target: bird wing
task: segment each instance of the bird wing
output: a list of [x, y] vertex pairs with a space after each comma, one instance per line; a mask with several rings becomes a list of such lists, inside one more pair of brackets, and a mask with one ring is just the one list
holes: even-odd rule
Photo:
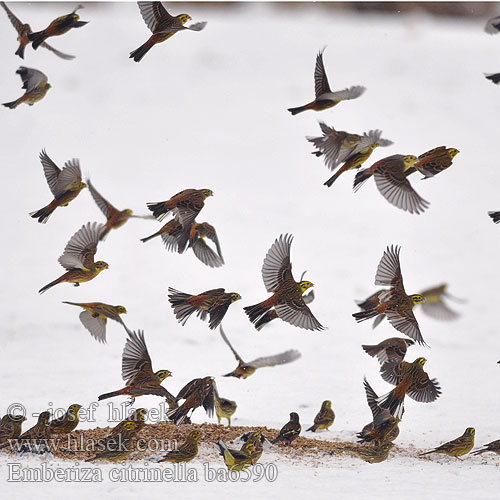
[[410, 364], [404, 361], [398, 363], [388, 362], [381, 366], [380, 371], [382, 379], [387, 382], [393, 385], [398, 385], [401, 381], [404, 375]]
[[202, 379], [198, 378], [196, 378], [186, 384], [179, 392], [176, 398], [178, 400], [185, 399], [198, 390], [202, 382]]
[[82, 226], [71, 238], [67, 244], [63, 253], [58, 260], [62, 267], [68, 270], [76, 268], [90, 270], [94, 265], [94, 258], [101, 233], [105, 226], [96, 222], [90, 222]]
[[196, 257], [202, 262], [209, 267], [214, 268], [221, 267], [224, 263], [223, 259], [212, 250], [206, 243], [203, 238], [196, 237], [190, 245]]
[[486, 33], [494, 35], [494, 34], [498, 34], [500, 30], [500, 16], [496, 16], [494, 17], [489, 19], [486, 24], [484, 29]]
[[301, 353], [296, 350], [292, 349], [275, 355], [272, 355], [258, 358], [246, 364], [259, 368], [264, 367], [268, 367], [285, 364], [292, 362], [296, 360], [301, 357]]
[[279, 304], [275, 307], [278, 317], [287, 322], [295, 326], [308, 330], [323, 330], [324, 328], [314, 316], [307, 305], [304, 302], [302, 298], [297, 298], [292, 300], [289, 300], [285, 303]]
[[212, 379], [206, 382], [205, 388], [204, 386], [205, 396], [202, 404], [208, 416], [211, 417], [213, 416], [215, 409], [215, 396], [217, 392], [215, 380]]
[[[343, 141], [346, 135], [346, 132], [332, 130], [330, 133], [326, 134], [322, 137], [309, 137], [307, 138], [309, 142], [313, 143], [316, 148], [323, 153], [324, 157], [323, 159], [326, 166], [333, 171], [342, 162], [339, 158]], [[325, 124], [320, 124], [320, 126]]]
[[459, 313], [448, 307], [448, 305], [441, 300], [437, 302], [431, 302], [429, 303], [425, 302], [421, 304], [423, 312], [434, 319], [446, 321], [451, 321], [455, 320], [460, 317]]
[[431, 205], [415, 191], [406, 177], [402, 167], [397, 165], [394, 167], [384, 167], [376, 168], [374, 174], [375, 181], [378, 189], [382, 195], [388, 202], [401, 209], [409, 212], [413, 214], [419, 214], [423, 212]]
[[262, 268], [262, 274], [264, 283], [267, 291], [271, 293], [276, 292], [283, 283], [292, 279], [290, 256], [291, 246], [293, 235], [285, 234], [276, 239], [268, 251], [264, 260]]
[[364, 378], [363, 383], [367, 400], [368, 405], [372, 413], [373, 420], [380, 414], [382, 410], [376, 401], [378, 396], [368, 382], [366, 378]]
[[224, 263], [219, 240], [215, 229], [213, 226], [207, 223], [202, 223], [197, 225], [197, 231], [212, 241], [216, 245], [217, 253], [221, 259], [222, 263]]
[[99, 208], [106, 217], [108, 219], [114, 215], [116, 215], [119, 211], [100, 194], [91, 183], [90, 179], [88, 179], [87, 184], [90, 192], [94, 200]]
[[[395, 289], [401, 293], [405, 293], [399, 257], [400, 251], [400, 246], [396, 245], [392, 245], [387, 247], [378, 265], [375, 278], [375, 285], [382, 286], [389, 286]], [[379, 293], [378, 300], [382, 301]], [[368, 300], [376, 296], [373, 294]]]
[[191, 24], [188, 26], [183, 26], [184, 29], [186, 29], [194, 31], [200, 31], [204, 29], [207, 24], [206, 20], [201, 22], [198, 22]]
[[31, 91], [41, 84], [43, 83], [47, 83], [47, 76], [42, 72], [38, 70], [22, 66], [15, 72], [19, 74], [22, 80], [23, 84], [22, 88], [26, 90], [27, 93]]
[[222, 325], [221, 324], [219, 329], [221, 336], [224, 341], [228, 346], [232, 352], [235, 357], [237, 361], [243, 364], [245, 363], [241, 357], [234, 348], [228, 339], [222, 327]]
[[421, 334], [418, 323], [412, 311], [413, 310], [400, 310], [396, 313], [390, 312], [386, 312], [387, 317], [392, 326], [397, 330], [403, 333], [416, 341], [420, 344], [425, 345], [425, 343]]
[[40, 160], [42, 164], [45, 176], [50, 189], [53, 195], [56, 196], [56, 188], [58, 177], [62, 171], [57, 166], [51, 159], [47, 154], [44, 149], [40, 154]]
[[143, 330], [138, 330], [137, 333], [134, 331], [129, 333], [122, 355], [122, 379], [129, 384], [132, 379], [140, 370], [150, 375], [154, 375], [152, 369], [151, 359], [145, 342]]
[[416, 381], [414, 381], [407, 392], [408, 396], [415, 400], [419, 402], [431, 402], [437, 399], [441, 393], [441, 389], [437, 380], [435, 379], [429, 379], [427, 373], [423, 372], [423, 375]]
[[107, 321], [106, 318], [95, 317], [87, 311], [82, 311], [79, 316], [80, 320], [85, 328], [88, 330], [95, 339], [102, 343], [106, 343], [106, 325]]
[[57, 181], [54, 187], [54, 194], [56, 198], [65, 192], [68, 188], [76, 183], [80, 183], [82, 178], [81, 170], [78, 158], [65, 162], [65, 164], [57, 179]]
[[75, 58], [75, 56], [64, 53], [56, 49], [50, 45], [46, 42], [42, 42], [41, 46], [46, 49], [52, 52], [59, 57], [65, 60], [71, 60]]
[[324, 68], [323, 57], [324, 48], [317, 55], [314, 75], [315, 87], [315, 95], [317, 99], [319, 97], [323, 94], [331, 92], [327, 76]]
[[13, 26], [19, 34], [21, 34], [23, 26], [23, 24], [13, 13], [3, 1], [0, 4], [4, 9], [6, 12], [9, 19]]
[[324, 92], [323, 94], [316, 97], [322, 100], [331, 100], [338, 101], [349, 100], [354, 99], [362, 95], [366, 90], [366, 88], [362, 86], [351, 86], [353, 87], [346, 88], [342, 90], [333, 92], [329, 91]]
[[154, 32], [160, 20], [169, 19], [173, 19], [173, 16], [170, 15], [159, 1], [155, 2], [147, 1], [149, 2], [137, 2], [142, 16], [144, 21], [150, 30]]

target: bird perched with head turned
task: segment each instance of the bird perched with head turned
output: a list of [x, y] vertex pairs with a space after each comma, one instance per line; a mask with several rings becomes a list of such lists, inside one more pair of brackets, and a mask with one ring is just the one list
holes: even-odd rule
[[181, 292], [173, 288], [169, 287], [169, 292], [168, 299], [179, 323], [184, 325], [194, 311], [201, 320], [206, 320], [209, 316], [209, 328], [214, 329], [220, 324], [226, 313], [230, 305], [234, 302], [242, 298], [237, 292], [226, 293], [224, 288], [212, 289], [197, 295], [192, 295]]
[[218, 424], [220, 424], [222, 418], [226, 418], [228, 422], [228, 426], [231, 426], [231, 417], [235, 412], [237, 408], [237, 402], [224, 398], [219, 397], [217, 393], [214, 393], [214, 406], [216, 414], [218, 420]]
[[362, 86], [353, 86], [340, 91], [332, 92], [330, 88], [323, 61], [323, 56], [324, 48], [317, 55], [314, 75], [315, 87], [315, 97], [314, 101], [299, 107], [289, 108], [288, 110], [293, 116], [307, 110], [321, 111], [332, 107], [336, 105], [340, 102], [346, 100], [354, 99], [360, 96], [365, 92], [366, 88]]
[[325, 400], [322, 404], [321, 409], [315, 417], [313, 426], [305, 430], [315, 432], [318, 430], [328, 430], [330, 426], [334, 423], [335, 418], [335, 414], [331, 406], [331, 401]]
[[337, 131], [332, 127], [328, 127], [323, 123], [319, 123], [323, 133], [323, 137], [307, 137], [307, 140], [313, 143], [317, 149], [312, 153], [318, 156], [322, 156], [326, 166], [334, 172], [340, 164], [344, 163], [331, 178], [323, 184], [330, 187], [341, 174], [348, 170], [359, 168], [371, 155], [375, 148], [380, 147], [386, 147], [394, 143], [389, 140], [381, 138], [382, 130], [372, 130], [362, 135], [348, 133], [344, 131]]
[[144, 338], [144, 331], [138, 329], [137, 334], [135, 331], [129, 332], [122, 355], [122, 379], [126, 382], [126, 386], [122, 389], [108, 393], [103, 394], [98, 397], [98, 401], [121, 395], [126, 395], [130, 396], [131, 400], [129, 404], [133, 404], [136, 397], [148, 394], [164, 397], [166, 401], [171, 407], [176, 404], [174, 396], [161, 385], [164, 380], [173, 374], [168, 370], [161, 370], [153, 372], [151, 359]]
[[295, 411], [290, 414], [290, 419], [281, 429], [277, 437], [271, 441], [272, 444], [283, 441], [288, 444], [298, 437], [301, 431], [301, 426], [299, 420], [299, 416]]
[[299, 351], [291, 349], [279, 354], [257, 358], [254, 360], [247, 363], [240, 356], [229, 341], [223, 330], [222, 326], [220, 326], [221, 337], [230, 349], [238, 362], [238, 366], [231, 372], [222, 376], [228, 377], [232, 376], [233, 377], [245, 379], [254, 373], [258, 368], [275, 366], [292, 362], [301, 357], [301, 353]]
[[23, 102], [31, 106], [43, 98], [51, 87], [51, 86], [48, 82], [48, 77], [42, 72], [33, 68], [31, 68], [20, 66], [15, 74], [19, 74], [23, 83], [22, 89], [25, 89], [25, 93], [14, 101], [1, 104], [11, 109], [14, 109]]
[[144, 218], [142, 217], [133, 215], [133, 213], [131, 209], [118, 210], [96, 190], [88, 178], [87, 183], [88, 187], [91, 194], [98, 207], [105, 216], [107, 220], [105, 224], [105, 228], [101, 235], [101, 240], [104, 240], [107, 235], [112, 229], [116, 229], [122, 226], [131, 218]]
[[392, 416], [388, 410], [380, 407], [377, 402], [378, 396], [368, 382], [365, 377], [363, 382], [368, 404], [372, 413], [373, 421], [364, 426], [361, 432], [357, 433], [358, 442], [365, 443], [369, 442], [379, 446], [385, 443], [394, 441], [399, 436], [399, 429], [398, 425], [401, 419]]
[[[19, 55], [23, 60], [25, 48], [30, 42], [28, 36], [32, 31], [30, 25], [22, 23], [19, 18], [16, 17], [3, 0], [0, 4], [6, 12], [8, 17], [18, 34], [18, 38], [19, 46], [14, 55]], [[51, 46], [48, 43], [44, 42], [40, 45], [52, 52], [59, 57], [68, 60], [73, 59], [76, 57], [61, 52]]]
[[173, 212], [176, 218], [183, 227], [190, 227], [196, 217], [204, 206], [205, 200], [208, 197], [213, 196], [213, 192], [209, 189], [186, 189], [171, 197], [169, 200], [161, 202], [151, 202], [147, 203], [148, 209], [153, 212], [153, 215], [157, 220], [162, 221], [168, 213]]
[[65, 207], [80, 194], [81, 190], [85, 188], [86, 184], [82, 180], [82, 174], [78, 158], [66, 161], [62, 170], [58, 167], [48, 155], [45, 150], [41, 150], [40, 157], [46, 180], [54, 198], [48, 205], [39, 210], [29, 213], [32, 218], [36, 218], [41, 223], [46, 223], [51, 215], [57, 207]]
[[5, 414], [0, 421], [0, 445], [6, 442], [10, 439], [17, 439], [21, 435], [22, 427], [22, 423], [27, 420], [23, 415]]
[[420, 454], [420, 456], [427, 455], [433, 453], [442, 453], [449, 456], [452, 456], [458, 459], [462, 456], [470, 452], [474, 446], [475, 429], [469, 426], [464, 432], [462, 436], [451, 441], [445, 443], [427, 452]]
[[36, 50], [47, 38], [64, 34], [73, 28], [78, 28], [86, 25], [89, 21], [81, 21], [79, 15], [75, 13], [84, 6], [78, 5], [71, 13], [57, 18], [50, 23], [48, 27], [41, 31], [28, 34], [28, 38], [32, 43], [33, 49]]
[[404, 399], [406, 394], [416, 401], [426, 403], [435, 401], [441, 393], [441, 389], [436, 379], [430, 379], [428, 374], [422, 369], [426, 362], [426, 358], [420, 357], [411, 363], [403, 361], [399, 363], [387, 363], [381, 367], [381, 376], [387, 382], [396, 386], [393, 390], [375, 400], [381, 408], [386, 408], [395, 417], [401, 419], [404, 412]]
[[199, 22], [185, 27], [185, 23], [193, 19], [187, 14], [180, 14], [176, 16], [170, 15], [160, 1], [143, 1], [137, 2], [144, 21], [153, 34], [144, 44], [137, 49], [131, 52], [129, 57], [134, 59], [138, 63], [152, 47], [156, 44], [167, 40], [179, 31], [186, 29], [193, 31], [200, 31], [206, 26], [207, 22]]
[[251, 306], [244, 307], [244, 311], [258, 331], [269, 319], [268, 311], [274, 308], [279, 318], [297, 327], [309, 330], [323, 330], [324, 328], [314, 316], [302, 298], [303, 293], [314, 285], [309, 281], [296, 282], [292, 274], [292, 265], [290, 259], [292, 235], [285, 234], [277, 238], [266, 254], [261, 271], [266, 290], [273, 295], [262, 302]]
[[[44, 411], [39, 414], [36, 424], [32, 427], [20, 435], [17, 439], [17, 443], [22, 444], [23, 442], [27, 442], [31, 444], [37, 444], [50, 438], [51, 433], [50, 428], [49, 422], [50, 418], [50, 412]], [[0, 449], [7, 447], [10, 443], [5, 441], [0, 447]]]
[[114, 306], [100, 302], [82, 303], [63, 301], [63, 303], [78, 306], [84, 309], [79, 316], [80, 320], [83, 325], [98, 342], [106, 343], [106, 331], [107, 319], [111, 319], [118, 322], [123, 326], [127, 333], [131, 333], [130, 332], [119, 315], [127, 313], [126, 307], [120, 305]]
[[394, 337], [385, 340], [376, 345], [362, 345], [363, 350], [372, 357], [377, 357], [378, 361], [382, 365], [388, 362], [394, 362], [398, 363], [404, 360], [407, 350], [407, 348], [414, 344], [413, 340]]
[[378, 303], [363, 311], [351, 315], [359, 322], [376, 317], [382, 314], [386, 316], [393, 327], [402, 333], [415, 340], [420, 344], [425, 345], [418, 323], [412, 311], [413, 307], [417, 304], [425, 301], [425, 297], [420, 294], [407, 295], [404, 287], [399, 256], [400, 250], [400, 246], [391, 246], [386, 249], [378, 265], [375, 280], [375, 285], [384, 286], [390, 286], [390, 289], [381, 294], [377, 297]]
[[215, 403], [214, 401], [217, 390], [214, 378], [208, 375], [207, 377], [194, 379], [184, 386], [179, 392], [176, 398], [177, 402], [184, 399], [182, 405], [177, 408], [173, 408], [167, 411], [167, 417], [176, 424], [181, 424], [190, 418], [188, 415], [189, 411], [192, 410], [192, 414], [196, 408], [202, 406], [210, 418], [214, 412]]
[[406, 177], [417, 171], [424, 175], [423, 179], [428, 179], [442, 172], [451, 166], [454, 158], [459, 152], [459, 150], [455, 148], [447, 148], [444, 146], [439, 146], [420, 155], [413, 166], [406, 170]]
[[112, 433], [98, 443], [99, 448], [103, 448], [103, 451], [99, 452], [92, 458], [88, 460], [90, 462], [96, 460], [104, 459], [114, 462], [118, 462], [126, 458], [133, 450], [132, 443], [131, 443], [138, 431], [137, 428], [137, 423], [129, 420], [130, 421], [125, 422], [118, 433]]
[[370, 167], [359, 171], [355, 177], [353, 188], [355, 192], [361, 187], [363, 183], [373, 175], [374, 176], [376, 185], [379, 191], [386, 200], [393, 205], [412, 214], [419, 214], [424, 212], [431, 204], [418, 195], [411, 185], [407, 178], [406, 173], [417, 161], [417, 157], [413, 155], [405, 155], [397, 154], [379, 160]]
[[224, 461], [228, 469], [232, 471], [238, 471], [245, 470], [256, 462], [255, 458], [252, 461], [252, 456], [255, 451], [255, 442], [252, 441], [244, 443], [240, 450], [229, 449], [221, 438], [218, 442], [214, 443], [216, 448], [224, 459]]
[[158, 463], [165, 462], [175, 463], [188, 462], [197, 456], [198, 452], [198, 445], [202, 435], [201, 431], [195, 430], [189, 433], [184, 442], [179, 447], [168, 452], [162, 459], [158, 460]]
[[76, 404], [70, 405], [65, 414], [58, 418], [54, 419], [49, 422], [50, 432], [54, 434], [66, 434], [73, 431], [79, 423], [79, 418], [78, 413], [82, 405]]
[[493, 452], [500, 455], [500, 439], [498, 439], [487, 444], [482, 448], [473, 452], [472, 451], [472, 455], [479, 455], [486, 452]]
[[65, 282], [71, 283], [75, 286], [79, 286], [80, 283], [89, 281], [96, 277], [98, 274], [109, 267], [107, 263], [103, 261], [94, 262], [94, 257], [100, 237], [100, 233], [104, 226], [97, 223], [88, 222], [71, 237], [58, 261], [67, 271], [58, 278], [40, 289], [38, 293], [43, 293], [57, 284]]

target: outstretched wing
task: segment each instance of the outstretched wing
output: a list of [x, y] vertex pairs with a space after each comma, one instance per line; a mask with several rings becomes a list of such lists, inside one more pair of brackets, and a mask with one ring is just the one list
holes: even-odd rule
[[151, 361], [145, 341], [144, 336], [144, 331], [138, 329], [137, 333], [134, 331], [129, 333], [122, 355], [122, 378], [126, 381], [127, 385], [130, 383], [136, 373], [140, 370], [144, 372], [149, 372], [153, 376]]
[[81, 182], [82, 175], [81, 170], [78, 159], [72, 159], [72, 160], [65, 162], [65, 164], [57, 179], [54, 189], [54, 194], [56, 198], [62, 194], [68, 189], [72, 186]]
[[64, 53], [56, 49], [47, 43], [46, 42], [42, 42], [41, 46], [46, 49], [52, 52], [59, 57], [65, 60], [71, 60], [75, 58], [75, 56]]
[[267, 253], [263, 263], [262, 272], [263, 280], [267, 291], [273, 293], [277, 291], [283, 282], [293, 279], [291, 271], [290, 253], [293, 236], [286, 234], [280, 236], [273, 244]]
[[376, 400], [378, 396], [364, 376], [363, 383], [364, 387], [368, 405], [372, 413], [373, 420], [380, 414], [382, 410], [378, 404]]
[[232, 352], [235, 357], [237, 361], [243, 364], [244, 362], [243, 360], [234, 348], [228, 339], [223, 330], [222, 325], [220, 325], [220, 332], [221, 336], [224, 341], [228, 346]]
[[39, 155], [43, 168], [46, 179], [50, 189], [55, 198], [56, 194], [56, 187], [59, 174], [60, 176], [61, 171], [57, 165], [53, 162], [44, 149], [43, 149]]
[[106, 343], [106, 328], [107, 318], [95, 317], [87, 311], [82, 311], [79, 316], [80, 320], [85, 328], [87, 329], [96, 340], [102, 343]]
[[324, 48], [317, 55], [314, 75], [315, 87], [315, 95], [317, 99], [323, 94], [331, 92], [327, 76], [324, 68], [323, 57]]
[[0, 4], [4, 9], [6, 11], [7, 15], [13, 26], [20, 35], [22, 32], [23, 24], [13, 13], [3, 1]]
[[387, 317], [392, 326], [397, 330], [413, 339], [422, 345], [426, 345], [421, 333], [419, 327], [418, 323], [412, 311], [413, 310], [401, 310], [397, 312], [399, 313], [386, 312]]
[[428, 375], [424, 372], [422, 377], [420, 377], [418, 381], [412, 383], [411, 387], [407, 392], [408, 396], [415, 400], [419, 402], [431, 402], [437, 399], [441, 393], [441, 389], [437, 380], [435, 379], [429, 379]]
[[21, 76], [23, 84], [22, 88], [29, 92], [35, 88], [42, 83], [47, 83], [47, 76], [39, 70], [22, 66], [15, 72]]
[[323, 330], [324, 328], [315, 317], [301, 297], [296, 299], [287, 301], [286, 303], [276, 305], [275, 307], [278, 317], [287, 322], [295, 326], [308, 330]]
[[137, 2], [142, 16], [144, 21], [150, 30], [154, 32], [158, 25], [161, 20], [168, 19], [173, 19], [173, 16], [170, 15], [159, 1], [153, 2], [150, 1], [146, 2]]
[[387, 247], [378, 265], [378, 266], [375, 278], [375, 285], [393, 287], [404, 293], [405, 293], [400, 265], [399, 255], [400, 253], [400, 246], [396, 245], [391, 245], [391, 247]]
[[92, 196], [97, 205], [102, 212], [108, 220], [112, 215], [118, 214], [118, 210], [97, 191], [89, 179], [87, 181], [87, 185]]
[[292, 362], [300, 358], [301, 354], [299, 351], [291, 349], [286, 351], [279, 354], [264, 357], [260, 357], [246, 364], [248, 364], [258, 368], [264, 367], [268, 367], [285, 364]]
[[201, 234], [209, 239], [216, 245], [217, 252], [223, 264], [224, 262], [219, 241], [215, 228], [211, 225], [207, 223], [202, 223], [197, 225], [197, 231]]
[[101, 233], [105, 226], [96, 222], [90, 222], [82, 226], [71, 238], [67, 244], [62, 255], [58, 259], [59, 263], [67, 270], [77, 268], [90, 270], [94, 265], [94, 258]]

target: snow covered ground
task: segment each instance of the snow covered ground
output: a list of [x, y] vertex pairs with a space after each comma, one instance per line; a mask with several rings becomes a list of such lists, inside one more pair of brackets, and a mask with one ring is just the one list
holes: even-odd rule
[[[398, 445], [426, 449], [461, 435], [466, 427], [475, 426], [477, 446], [500, 437], [498, 388], [500, 349], [497, 308], [499, 227], [493, 225], [486, 211], [500, 209], [498, 156], [500, 89], [484, 79], [483, 72], [499, 72], [500, 38], [484, 34], [481, 21], [434, 18], [419, 14], [390, 16], [325, 10], [318, 3], [286, 12], [261, 3], [231, 9], [195, 4], [186, 9], [195, 21], [208, 20], [208, 27], [201, 33], [183, 32], [155, 48], [137, 65], [127, 55], [150, 36], [135, 3], [87, 4], [80, 17], [90, 24], [51, 41], [56, 48], [78, 56], [74, 61], [62, 61], [47, 51], [27, 49], [25, 62], [14, 56], [16, 37], [5, 15], [0, 15], [1, 102], [21, 96], [21, 81], [14, 71], [22, 64], [45, 71], [53, 88], [34, 107], [0, 108], [3, 169], [2, 211], [1, 366], [0, 408], [3, 415], [11, 403], [24, 404], [30, 414], [75, 403], [89, 406], [100, 393], [119, 388], [124, 331], [116, 324], [108, 325], [108, 345], [97, 344], [78, 322], [78, 310], [60, 301], [98, 301], [126, 305], [128, 327], [144, 329], [155, 369], [167, 368], [175, 374], [164, 385], [174, 393], [193, 377], [215, 375], [221, 395], [238, 401], [234, 424], [282, 427], [291, 411], [298, 411], [305, 430], [325, 399], [332, 399], [337, 421], [321, 439], [350, 440], [370, 418], [361, 381], [364, 375], [381, 395], [392, 388], [379, 377], [377, 362], [361, 351], [360, 343], [376, 343], [397, 333], [386, 321], [373, 332], [369, 322], [357, 325], [351, 315], [357, 309], [354, 302], [372, 293], [376, 267], [387, 244], [401, 244], [401, 263], [408, 293], [445, 281], [454, 295], [468, 299], [455, 323], [439, 323], [415, 311], [428, 347], [411, 347], [407, 358], [427, 357], [426, 371], [440, 382], [444, 394], [432, 405], [407, 400]], [[222, 484], [205, 480], [201, 462], [194, 463], [202, 483], [111, 482], [104, 464], [104, 481], [83, 486], [79, 482], [7, 483], [9, 457], [0, 457], [0, 498], [145, 497], [213, 498], [235, 494], [245, 497], [287, 498], [328, 492], [333, 498], [494, 498], [499, 492], [498, 457], [423, 460], [394, 456], [374, 466], [348, 456], [321, 464], [269, 454], [262, 461], [278, 465], [278, 479]], [[219, 234], [226, 263], [222, 269], [208, 269], [191, 254], [168, 254], [158, 239], [143, 245], [139, 240], [160, 228], [156, 221], [131, 220], [99, 246], [97, 257], [110, 263], [109, 271], [77, 289], [63, 283], [40, 297], [36, 290], [63, 273], [57, 259], [71, 235], [85, 222], [104, 219], [86, 190], [65, 209], [58, 209], [45, 226], [26, 215], [51, 201], [38, 156], [43, 147], [58, 165], [76, 156], [98, 190], [118, 207], [146, 213], [146, 202], [166, 199], [186, 187], [211, 188], [214, 192], [198, 220], [213, 223]], [[303, 137], [319, 133], [318, 118], [340, 129], [358, 133], [379, 127], [396, 144], [374, 152], [373, 161], [394, 153], [419, 154], [441, 144], [461, 150], [452, 168], [435, 179], [421, 182], [414, 175], [412, 185], [432, 206], [421, 216], [410, 215], [386, 203], [371, 180], [354, 195], [349, 171], [329, 190], [321, 184], [331, 175]], [[316, 299], [310, 308], [328, 330], [311, 333], [277, 321], [259, 333], [251, 326], [241, 308], [267, 297], [259, 271], [266, 251], [280, 233], [293, 233], [292, 260], [296, 279], [304, 269], [315, 286]], [[241, 293], [243, 300], [232, 305], [224, 321], [225, 331], [245, 359], [296, 347], [304, 356], [294, 364], [260, 371], [245, 381], [219, 377], [235, 367], [234, 359], [218, 334], [193, 317], [184, 328], [177, 323], [167, 301], [168, 285], [193, 294], [218, 286]], [[314, 60], [319, 49], [325, 46], [325, 67], [333, 89], [359, 84], [369, 89], [361, 98], [320, 113], [307, 112], [292, 118], [286, 109], [312, 100]], [[71, 4], [10, 4], [13, 11], [36, 30], [72, 8]], [[98, 405], [95, 422], [82, 423], [82, 427], [107, 426], [108, 405]], [[142, 397], [135, 406], [157, 407], [158, 397]], [[41, 465], [40, 458], [21, 458], [22, 465]], [[207, 416], [198, 409], [193, 421], [203, 422]], [[72, 467], [73, 463], [51, 462], [51, 467]]]

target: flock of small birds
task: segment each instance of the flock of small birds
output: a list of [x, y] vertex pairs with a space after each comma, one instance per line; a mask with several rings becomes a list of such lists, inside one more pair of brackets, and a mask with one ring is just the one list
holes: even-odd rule
[[[416, 306], [424, 313], [437, 320], [452, 321], [460, 315], [448, 305], [448, 300], [462, 301], [449, 294], [446, 283], [409, 295], [405, 291], [400, 261], [400, 247], [392, 244], [384, 251], [375, 274], [375, 286], [383, 287], [358, 303], [359, 311], [351, 315], [358, 322], [373, 319], [375, 328], [384, 318], [405, 337], [389, 338], [376, 345], [363, 345], [364, 352], [379, 361], [381, 378], [396, 388], [379, 397], [365, 378], [364, 383], [367, 403], [374, 417], [357, 435], [361, 444], [354, 452], [368, 463], [385, 461], [398, 435], [406, 395], [420, 403], [432, 403], [442, 394], [439, 382], [424, 371], [425, 358], [420, 357], [411, 362], [404, 361], [407, 349], [416, 343], [426, 345], [413, 311]], [[46, 223], [57, 208], [68, 206], [86, 187], [106, 219], [105, 223], [87, 222], [71, 237], [58, 260], [65, 272], [40, 289], [41, 294], [61, 283], [70, 283], [77, 287], [92, 280], [109, 267], [106, 261], [94, 260], [99, 245], [113, 229], [121, 228], [131, 217], [152, 218], [164, 223], [157, 232], [140, 240], [146, 242], [159, 236], [169, 251], [183, 253], [191, 249], [196, 257], [207, 266], [217, 268], [225, 264], [216, 229], [209, 223], [196, 221], [208, 198], [214, 195], [213, 190], [188, 188], [163, 201], [146, 203], [151, 215], [138, 217], [129, 209], [117, 209], [87, 180], [83, 182], [78, 158], [66, 161], [61, 169], [43, 149], [39, 157], [53, 200], [29, 215], [40, 223]], [[395, 154], [376, 161], [368, 168], [360, 169], [378, 146], [386, 147], [392, 144], [379, 130], [371, 130], [361, 135], [338, 130], [321, 122], [321, 137], [306, 137], [314, 146], [313, 154], [322, 159], [334, 175], [324, 183], [330, 188], [343, 172], [358, 169], [354, 179], [354, 191], [372, 176], [383, 198], [393, 205], [412, 214], [422, 214], [430, 205], [410, 185], [409, 176], [417, 171], [426, 179], [434, 178], [450, 167], [459, 151], [454, 147], [437, 146], [419, 155]], [[128, 395], [131, 404], [141, 395], [157, 395], [168, 403], [167, 418], [176, 424], [191, 425], [191, 414], [201, 406], [210, 418], [215, 412], [219, 423], [225, 418], [229, 426], [238, 404], [220, 396], [212, 376], [194, 378], [174, 395], [161, 384], [173, 374], [165, 369], [154, 371], [143, 331], [128, 329], [121, 316], [127, 312], [124, 306], [94, 302], [88, 303], [64, 302], [80, 308], [80, 322], [98, 342], [105, 343], [108, 318], [121, 324], [127, 336], [122, 355], [122, 375], [124, 387], [98, 396], [98, 401]], [[293, 277], [291, 258], [292, 234], [281, 234], [271, 245], [263, 260], [262, 277], [268, 297], [256, 304], [244, 307], [244, 312], [257, 330], [278, 319], [305, 330], [320, 331], [325, 329], [308, 306], [314, 301], [313, 282]], [[301, 356], [300, 352], [291, 350], [245, 362], [230, 342], [221, 323], [231, 304], [242, 298], [238, 293], [219, 288], [193, 293], [168, 288], [168, 300], [178, 322], [183, 326], [194, 313], [202, 320], [208, 320], [209, 330], [218, 329], [222, 340], [230, 349], [238, 363], [235, 369], [223, 376], [246, 379], [258, 369], [291, 363]], [[52, 419], [49, 411], [40, 412], [36, 426], [22, 433], [23, 417], [7, 413], [0, 421], [0, 448], [6, 448], [14, 441], [25, 451], [34, 451], [34, 446], [55, 436], [71, 433], [78, 426], [80, 405], [72, 404], [61, 418]], [[241, 435], [241, 448], [231, 449], [221, 439], [214, 444], [229, 470], [242, 470], [256, 464], [265, 449], [273, 444], [290, 445], [301, 433], [300, 417], [292, 411], [289, 420], [272, 440], [256, 430]], [[161, 2], [138, 2], [139, 10], [152, 35], [144, 44], [129, 54], [138, 63], [154, 45], [165, 41], [181, 30], [201, 31], [208, 23], [202, 22], [186, 25], [192, 19], [188, 14], [170, 15]], [[34, 33], [28, 24], [23, 24], [4, 2], [0, 3], [18, 34], [19, 46], [15, 54], [22, 58], [29, 43], [35, 51], [40, 45], [66, 61], [75, 58], [54, 48], [45, 41], [87, 24], [77, 13], [81, 6], [49, 23], [45, 29]], [[99, 449], [91, 460], [122, 461], [133, 451], [131, 443], [144, 426], [147, 410], [139, 407], [112, 429], [109, 435], [98, 443]], [[331, 92], [321, 50], [317, 55], [314, 75], [315, 97], [310, 103], [287, 110], [293, 115], [310, 110], [323, 111], [344, 101], [359, 98], [367, 90], [360, 85]], [[44, 98], [50, 88], [47, 76], [39, 70], [22, 66], [17, 71], [23, 81], [24, 95], [3, 105], [14, 110], [22, 102], [32, 105]], [[184, 443], [161, 458], [160, 462], [187, 462], [197, 457], [200, 430], [188, 430]], [[474, 446], [474, 428], [467, 428], [462, 436], [425, 453], [441, 453], [457, 458], [470, 452]], [[308, 432], [328, 431], [335, 419], [331, 401], [325, 399]], [[480, 454], [490, 451], [500, 454], [500, 439], [474, 452]], [[488, 21], [486, 31], [491, 34], [500, 31], [500, 16]], [[500, 212], [489, 212], [495, 223], [500, 222]], [[500, 82], [498, 74], [486, 76], [496, 83]]]

